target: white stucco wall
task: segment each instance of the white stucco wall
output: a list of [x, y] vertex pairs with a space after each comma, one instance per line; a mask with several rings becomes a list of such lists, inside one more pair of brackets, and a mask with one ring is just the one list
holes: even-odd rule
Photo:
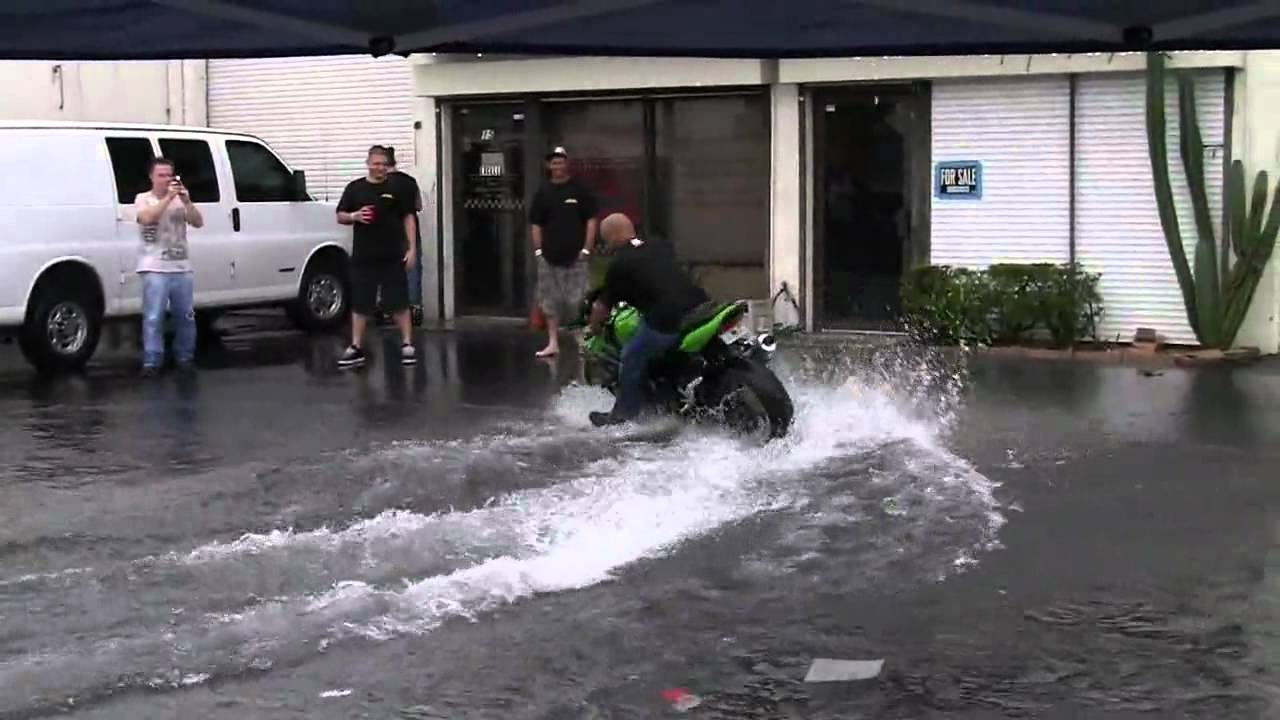
[[27, 61], [0, 61], [0, 87], [4, 88], [5, 99], [0, 105], [0, 120], [46, 120], [157, 123], [206, 125], [207, 109], [204, 61], [67, 62]]

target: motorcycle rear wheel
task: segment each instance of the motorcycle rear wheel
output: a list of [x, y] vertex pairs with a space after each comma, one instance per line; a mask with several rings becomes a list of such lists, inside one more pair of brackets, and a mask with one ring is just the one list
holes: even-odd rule
[[794, 409], [792, 401], [784, 386], [767, 367], [751, 361], [737, 362], [723, 372], [718, 384], [719, 410], [723, 412], [725, 424], [736, 432], [753, 436], [762, 435], [765, 441], [785, 437], [789, 431], [793, 420]]

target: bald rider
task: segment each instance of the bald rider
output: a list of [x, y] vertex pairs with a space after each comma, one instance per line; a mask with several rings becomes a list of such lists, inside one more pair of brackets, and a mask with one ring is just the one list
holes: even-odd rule
[[709, 299], [706, 293], [691, 281], [676, 263], [673, 256], [638, 238], [633, 224], [626, 215], [615, 213], [605, 218], [600, 227], [600, 233], [613, 256], [605, 276], [603, 286], [592, 307], [589, 323], [592, 334], [598, 334], [610, 308], [621, 301], [636, 308], [642, 318], [636, 333], [623, 349], [619, 382], [619, 392], [611, 412], [591, 412], [590, 421], [597, 426], [620, 424], [639, 416], [644, 398], [644, 381], [649, 363], [679, 343], [679, 327], [686, 314]]

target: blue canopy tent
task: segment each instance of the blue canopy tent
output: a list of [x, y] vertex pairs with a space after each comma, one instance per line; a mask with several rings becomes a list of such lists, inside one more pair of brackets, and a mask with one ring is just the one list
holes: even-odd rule
[[259, 57], [363, 53], [476, 52], [546, 55], [640, 55], [771, 58], [864, 55], [904, 55], [1280, 48], [1280, 3], [1275, 0], [6, 0], [0, 4], [0, 58], [64, 60]]

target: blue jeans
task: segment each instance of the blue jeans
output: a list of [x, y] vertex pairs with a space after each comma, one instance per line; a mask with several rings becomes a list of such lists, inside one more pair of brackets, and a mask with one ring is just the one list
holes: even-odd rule
[[653, 330], [642, 319], [635, 335], [623, 349], [622, 354], [619, 384], [619, 393], [612, 412], [615, 416], [630, 419], [638, 415], [641, 409], [644, 398], [644, 386], [647, 370], [650, 362], [677, 344], [680, 336], [673, 334], [665, 334]]
[[193, 301], [193, 277], [191, 273], [175, 273], [143, 272], [142, 276], [143, 294], [143, 314], [142, 329], [144, 352], [143, 365], [149, 368], [159, 368], [164, 362], [164, 323], [167, 311], [171, 312], [175, 328], [174, 352], [176, 361], [183, 364], [193, 362], [196, 343], [196, 328]]

